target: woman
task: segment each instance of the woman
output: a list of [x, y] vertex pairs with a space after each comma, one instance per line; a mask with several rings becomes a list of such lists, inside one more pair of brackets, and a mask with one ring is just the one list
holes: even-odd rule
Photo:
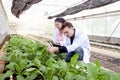
[[63, 34], [61, 29], [63, 25], [66, 21], [62, 18], [56, 18], [54, 23], [56, 28], [53, 34], [53, 46], [61, 46], [65, 45], [65, 41], [64, 38], [65, 40], [65, 35]]

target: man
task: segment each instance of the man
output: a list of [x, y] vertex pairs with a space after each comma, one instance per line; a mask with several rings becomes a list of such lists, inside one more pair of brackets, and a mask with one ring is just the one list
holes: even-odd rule
[[58, 47], [49, 47], [48, 50], [49, 52], [54, 53], [56, 52], [61, 53], [67, 53], [67, 56], [65, 60], [67, 61], [65, 62], [69, 62], [72, 56], [77, 53], [79, 56], [78, 60], [82, 60], [87, 63], [89, 62], [90, 54], [90, 47], [89, 40], [87, 36], [87, 35], [84, 34], [77, 29], [74, 29], [73, 25], [69, 22], [65, 22], [62, 27], [62, 30], [65, 35], [67, 38], [65, 39], [66, 41], [66, 45]]

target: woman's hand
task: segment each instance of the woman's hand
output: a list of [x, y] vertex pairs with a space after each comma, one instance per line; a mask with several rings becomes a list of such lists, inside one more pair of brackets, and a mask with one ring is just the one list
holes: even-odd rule
[[59, 52], [59, 48], [57, 47], [48, 47], [48, 50], [47, 48], [48, 52], [52, 53]]
[[56, 42], [57, 45], [60, 45], [60, 42]]

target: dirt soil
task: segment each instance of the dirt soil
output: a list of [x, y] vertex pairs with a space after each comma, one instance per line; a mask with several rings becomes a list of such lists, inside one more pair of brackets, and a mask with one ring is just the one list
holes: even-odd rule
[[92, 52], [91, 55], [90, 61], [94, 63], [95, 63], [96, 60], [99, 60], [102, 67], [103, 66], [105, 68], [109, 69], [113, 71], [118, 72], [120, 73], [120, 59], [118, 59], [104, 55], [99, 54]]

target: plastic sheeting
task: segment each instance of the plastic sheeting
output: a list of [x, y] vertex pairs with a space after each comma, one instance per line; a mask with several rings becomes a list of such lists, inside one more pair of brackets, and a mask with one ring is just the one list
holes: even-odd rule
[[[41, 33], [48, 34], [52, 34], [52, 33], [54, 26], [54, 20], [55, 19], [49, 20], [46, 18], [50, 15], [53, 15], [64, 11], [66, 9], [70, 7], [81, 3], [87, 0], [43, 0], [39, 3], [34, 5], [28, 10], [23, 13], [18, 20], [15, 16], [14, 17], [11, 13], [10, 7], [11, 9], [12, 0], [3, 0], [3, 3], [5, 8], [7, 12], [9, 23], [11, 23], [14, 27], [14, 32], [23, 33], [31, 33], [31, 32], [36, 34]], [[66, 19], [81, 17], [83, 18], [81, 19], [83, 20], [75, 22], [78, 24], [85, 24], [86, 27], [81, 27], [86, 29], [84, 29], [84, 30], [91, 34], [102, 35], [104, 34], [110, 36], [110, 33], [111, 35], [113, 29], [111, 29], [111, 31], [108, 29], [105, 30], [109, 31], [106, 33], [104, 29], [102, 32], [102, 30], [94, 32], [91, 31], [91, 28], [94, 28], [92, 29], [96, 30], [96, 24], [99, 20], [99, 22], [97, 25], [101, 25], [103, 29], [107, 27], [104, 25], [108, 24], [107, 26], [109, 26], [108, 28], [113, 24], [114, 17], [110, 16], [107, 15], [109, 14], [105, 14], [105, 17], [101, 17], [100, 19], [97, 18], [96, 20], [94, 17], [94, 15], [99, 14], [106, 13], [114, 11], [119, 11], [120, 9], [120, 5], [119, 7], [120, 1], [117, 2], [103, 7], [102, 7], [89, 10], [85, 10], [76, 14], [63, 17]], [[88, 28], [87, 29], [87, 25], [89, 25], [89, 22], [92, 26], [94, 25], [95, 27]], [[85, 16], [90, 16], [92, 15], [91, 19], [86, 19]], [[116, 18], [114, 22], [117, 20]], [[107, 21], [111, 21], [111, 22], [107, 22]], [[111, 23], [111, 25], [109, 25], [109, 23]], [[113, 20], [111, 19], [112, 17], [113, 19]]]
[[6, 36], [8, 31], [8, 26], [7, 17], [4, 11], [3, 7], [1, 3], [1, 0], [0, 3], [0, 45]]

